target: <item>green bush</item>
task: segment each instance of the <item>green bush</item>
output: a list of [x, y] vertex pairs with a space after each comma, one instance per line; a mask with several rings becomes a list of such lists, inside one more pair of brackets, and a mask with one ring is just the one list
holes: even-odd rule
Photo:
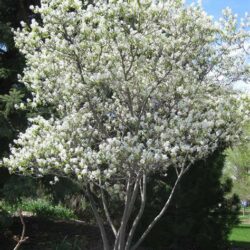
[[20, 210], [22, 211], [29, 212], [39, 217], [44, 217], [54, 219], [75, 219], [77, 218], [73, 211], [59, 204], [60, 205], [54, 205], [49, 201], [45, 199], [38, 199], [34, 200], [28, 199], [24, 199], [19, 202], [13, 205], [9, 203], [5, 202], [1, 202], [0, 204], [0, 208], [2, 207], [3, 211], [8, 211], [9, 214], [16, 214], [16, 211]]
[[21, 201], [23, 202], [18, 206], [24, 211], [31, 212], [35, 214], [40, 217], [43, 217], [57, 219], [75, 219], [76, 217], [73, 211], [60, 205], [54, 205], [48, 201], [44, 199], [32, 200], [28, 199], [28, 200]]

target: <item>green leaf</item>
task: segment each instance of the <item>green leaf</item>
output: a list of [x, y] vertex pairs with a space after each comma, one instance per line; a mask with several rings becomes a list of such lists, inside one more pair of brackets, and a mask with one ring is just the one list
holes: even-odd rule
[[11, 89], [9, 93], [10, 94], [7, 94], [0, 96], [0, 103], [2, 103], [4, 107], [3, 110], [4, 115], [7, 116], [15, 109], [15, 105], [18, 104], [20, 104], [24, 95], [21, 91], [15, 89]]

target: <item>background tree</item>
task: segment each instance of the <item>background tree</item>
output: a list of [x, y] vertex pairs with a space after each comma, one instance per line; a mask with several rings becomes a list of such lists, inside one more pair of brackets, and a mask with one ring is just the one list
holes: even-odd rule
[[33, 15], [29, 9], [29, 5], [39, 3], [35, 0], [23, 1], [20, 0], [8, 1], [0, 0], [0, 43], [1, 47], [0, 54], [0, 122], [1, 129], [0, 130], [0, 142], [1, 140], [0, 153], [1, 156], [8, 152], [8, 146], [16, 135], [18, 131], [23, 130], [26, 126], [25, 112], [19, 111], [18, 112], [14, 109], [15, 104], [19, 104], [24, 97], [26, 92], [23, 84], [18, 81], [17, 76], [18, 74], [22, 73], [25, 63], [23, 56], [19, 52], [14, 43], [14, 35], [11, 29], [19, 27], [21, 21], [25, 21], [29, 23]]
[[[18, 74], [21, 74], [25, 65], [25, 60], [23, 56], [15, 46], [14, 39], [14, 34], [12, 29], [20, 27], [20, 22], [23, 21], [30, 23], [31, 19], [34, 18], [34, 14], [30, 11], [29, 7], [32, 3], [38, 5], [40, 1], [38, 0], [16, 0], [10, 1], [0, 0], [0, 157], [7, 156], [9, 153], [9, 145], [20, 131], [24, 131], [27, 126], [27, 116], [33, 115], [31, 113], [23, 110], [16, 110], [14, 106], [19, 104], [30, 96], [30, 95], [23, 83], [18, 80]], [[49, 194], [46, 191], [49, 181], [54, 178], [48, 177], [43, 180], [43, 184], [38, 184], [38, 181], [32, 178], [15, 175], [16, 174], [10, 175], [7, 168], [0, 168], [0, 198], [1, 202], [6, 202], [15, 207], [17, 207], [23, 198], [38, 198], [37, 188], [39, 187], [39, 192], [45, 196]], [[11, 216], [4, 209], [4, 205], [0, 204], [0, 227], [9, 226], [11, 223]]]
[[[22, 74], [23, 69], [25, 65], [25, 60], [23, 56], [15, 46], [13, 28], [15, 29], [21, 26], [20, 22], [24, 21], [29, 24], [35, 16], [29, 8], [31, 4], [40, 5], [40, 0], [16, 0], [10, 1], [0, 0], [0, 157], [9, 155], [9, 144], [13, 142], [19, 132], [24, 131], [27, 126], [27, 118], [35, 114], [30, 110], [26, 111], [21, 109], [16, 110], [15, 106], [19, 104], [26, 99], [31, 97], [29, 92], [21, 81], [18, 80], [18, 74]], [[62, 180], [56, 185], [50, 185], [51, 180], [53, 180], [54, 176], [47, 176], [41, 180], [20, 176], [14, 174], [10, 175], [7, 168], [0, 168], [0, 200], [6, 202], [16, 207], [20, 203], [23, 198], [32, 198], [36, 199], [39, 197], [51, 197], [54, 203], [63, 202], [70, 206], [74, 195], [74, 205], [78, 199], [79, 192], [75, 185], [68, 180]], [[0, 225], [9, 225], [10, 217], [6, 218], [7, 211], [3, 211], [0, 220]], [[38, 112], [44, 114], [48, 113], [47, 108], [40, 108]], [[77, 205], [77, 212], [81, 212], [86, 206]], [[0, 209], [4, 209], [1, 206], [0, 204]], [[68, 198], [70, 195], [71, 199]]]
[[239, 145], [230, 148], [226, 151], [227, 155], [227, 165], [225, 170], [225, 174], [226, 176], [230, 176], [233, 180], [233, 192], [237, 193], [240, 196], [241, 200], [250, 200], [250, 194], [249, 189], [250, 191], [250, 145], [249, 141], [250, 129], [250, 125], [248, 124], [245, 128], [245, 134], [247, 137], [247, 139], [242, 141]]
[[[229, 10], [225, 10], [225, 15], [220, 24], [214, 24], [199, 6], [186, 7], [179, 1], [170, 1], [157, 3], [133, 1], [128, 2], [112, 1], [108, 4], [97, 1], [93, 5], [83, 6], [82, 2], [77, 0], [63, 1], [59, 0], [49, 1], [43, 0], [40, 8], [36, 8], [35, 12], [41, 14], [42, 22], [32, 21], [30, 27], [23, 23], [23, 29], [16, 32], [16, 43], [25, 55], [27, 60], [23, 81], [32, 93], [32, 100], [27, 101], [27, 105], [35, 108], [42, 105], [52, 108], [50, 117], [38, 116], [30, 121], [30, 126], [25, 133], [21, 133], [11, 149], [12, 154], [3, 160], [3, 164], [9, 167], [10, 171], [39, 176], [49, 174], [77, 179], [87, 194], [95, 217], [100, 229], [105, 249], [136, 249], [167, 210], [181, 179], [188, 171], [194, 162], [206, 158], [222, 145], [226, 145], [239, 138], [241, 133], [240, 124], [245, 111], [243, 106], [239, 111], [238, 106], [240, 101], [232, 91], [223, 85], [248, 77], [248, 70], [246, 53], [249, 35], [246, 25], [241, 25], [238, 32], [236, 19]], [[147, 227], [137, 242], [132, 242], [134, 234], [145, 208], [147, 194], [146, 190], [148, 178], [156, 173], [166, 174], [170, 171], [176, 174], [171, 190], [160, 212]], [[109, 197], [118, 197], [124, 204], [123, 214], [117, 223], [113, 223], [108, 208]], [[109, 244], [105, 228], [97, 207], [101, 203], [115, 238], [112, 246]], [[136, 200], [142, 203], [131, 227], [128, 226]]]
[[[26, 114], [23, 110], [16, 111], [14, 106], [21, 103], [21, 102], [27, 94], [24, 85], [17, 80], [17, 75], [22, 72], [25, 62], [24, 57], [19, 52], [14, 43], [14, 34], [10, 29], [20, 27], [20, 21], [24, 19], [27, 23], [30, 21], [32, 14], [29, 10], [28, 6], [32, 3], [36, 3], [39, 1], [20, 1], [22, 0], [7, 1], [1, 0], [0, 3], [0, 157], [7, 156], [9, 152], [9, 145], [20, 131], [24, 130], [27, 125]], [[7, 169], [1, 167], [0, 172], [0, 195], [1, 199], [7, 197], [3, 189], [5, 184], [8, 185], [8, 181], [16, 186], [11, 186], [13, 191], [11, 194], [11, 198], [15, 195], [18, 199], [20, 192], [14, 194], [14, 190], [16, 191], [15, 187], [18, 187], [17, 190], [22, 190], [18, 185], [19, 181], [15, 181], [19, 178], [15, 176], [10, 177]], [[1, 213], [3, 216], [1, 221], [5, 221], [7, 212], [2, 211]], [[7, 223], [0, 223], [3, 225]], [[7, 218], [10, 222], [9, 218]]]

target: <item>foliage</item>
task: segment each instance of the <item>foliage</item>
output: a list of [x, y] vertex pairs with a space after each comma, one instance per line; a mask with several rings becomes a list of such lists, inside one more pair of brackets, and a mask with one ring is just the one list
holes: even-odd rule
[[[25, 99], [30, 96], [22, 83], [18, 79], [17, 75], [21, 73], [25, 64], [24, 58], [15, 46], [12, 29], [20, 26], [20, 21], [26, 21], [28, 24], [34, 16], [29, 8], [29, 4], [37, 4], [41, 1], [35, 0], [16, 0], [10, 1], [0, 0], [0, 157], [8, 155], [9, 151], [9, 145], [20, 131], [23, 131], [27, 125], [27, 116], [32, 116], [31, 110], [28, 115], [27, 112], [22, 110], [16, 110], [17, 103], [18, 105]], [[41, 180], [13, 175], [10, 176], [6, 169], [0, 169], [0, 199], [12, 205], [12, 210], [17, 208], [18, 205], [22, 199], [29, 197], [37, 198], [39, 196], [44, 198], [46, 194], [45, 191], [51, 185], [43, 179], [44, 184], [41, 184]], [[12, 222], [7, 212], [1, 211], [1, 220]], [[54, 204], [58, 204], [59, 200], [54, 198], [60, 194], [62, 198], [63, 192], [57, 190], [53, 192]], [[47, 204], [44, 208], [48, 214], [49, 207], [53, 206]], [[42, 113], [47, 113], [46, 109], [38, 111]], [[71, 190], [68, 184], [68, 194]], [[54, 211], [50, 211], [50, 214], [53, 215]], [[43, 212], [39, 211], [40, 215]]]
[[[24, 85], [17, 80], [17, 75], [22, 72], [24, 65], [24, 59], [15, 46], [14, 41], [14, 34], [10, 29], [20, 27], [20, 21], [23, 20], [29, 21], [29, 16], [31, 13], [29, 10], [28, 5], [32, 3], [37, 3], [37, 1], [29, 0], [22, 1], [20, 0], [16, 0], [10, 1], [0, 0], [0, 157], [8, 155], [9, 151], [9, 145], [21, 130], [22, 131], [27, 127], [26, 112], [22, 111], [16, 111], [14, 106], [21, 103], [27, 95]], [[0, 193], [2, 200], [5, 191], [1, 190], [4, 185], [9, 181], [14, 184], [11, 199], [13, 200], [15, 195], [14, 192], [18, 191], [17, 196], [23, 191], [22, 186], [18, 186], [15, 184], [22, 182], [21, 180], [16, 183], [12, 182], [12, 178], [10, 177], [7, 169], [0, 169]], [[8, 195], [4, 198], [10, 198]], [[31, 190], [30, 186], [27, 190]], [[14, 179], [18, 180], [15, 176]], [[14, 198], [18, 200], [18, 197]], [[29, 183], [28, 178], [27, 181]]]
[[10, 113], [14, 111], [16, 105], [21, 103], [22, 100], [24, 96], [24, 94], [19, 91], [18, 91], [15, 89], [11, 89], [8, 95], [7, 94], [0, 96], [0, 101], [3, 105], [3, 114], [7, 117]]
[[[187, 8], [181, 1], [108, 1], [96, 1], [86, 7], [80, 0], [42, 0], [41, 7], [30, 7], [41, 16], [42, 21], [32, 20], [30, 25], [22, 23], [23, 28], [16, 31], [16, 43], [26, 58], [27, 64], [22, 80], [32, 94], [32, 98], [18, 108], [32, 107], [35, 111], [38, 106], [50, 107], [51, 112], [50, 117], [38, 116], [29, 120], [30, 127], [15, 140], [9, 157], [3, 159], [3, 164], [12, 172], [38, 176], [49, 174], [55, 175], [56, 180], [61, 176], [66, 176], [79, 182], [88, 196], [96, 219], [100, 228], [105, 250], [110, 248], [102, 219], [96, 206], [102, 204], [108, 221], [115, 236], [114, 249], [136, 249], [166, 211], [182, 177], [187, 173], [193, 163], [206, 158], [217, 149], [228, 145], [239, 138], [241, 134], [241, 126], [247, 113], [241, 100], [230, 88], [226, 87], [229, 83], [247, 79], [249, 75], [249, 67], [246, 53], [249, 49], [249, 31], [246, 22], [238, 26], [237, 19], [229, 9], [225, 10], [223, 18], [216, 24], [197, 4]], [[177, 177], [169, 188], [171, 191], [162, 209], [135, 244], [131, 245], [134, 233], [142, 215], [146, 202], [146, 190], [148, 178], [155, 173], [166, 174], [174, 170]], [[109, 197], [118, 199], [125, 203], [122, 217], [117, 219], [118, 223], [113, 224], [106, 203]], [[133, 210], [135, 201], [141, 199], [140, 210], [131, 227], [127, 228], [129, 219]]]
[[44, 199], [33, 199], [27, 198], [29, 199], [23, 199], [13, 205], [12, 203], [9, 203], [5, 201], [1, 203], [1, 207], [6, 211], [7, 211], [13, 215], [15, 214], [17, 210], [19, 210], [27, 212], [31, 212], [31, 213], [40, 217], [48, 218], [53, 219], [76, 219], [76, 217], [73, 211], [64, 207], [65, 206], [59, 205], [55, 205], [47, 199], [43, 198]]
[[17, 134], [18, 130], [23, 130], [26, 126], [25, 112], [16, 112], [14, 108], [14, 104], [19, 104], [23, 100], [25, 89], [23, 85], [17, 80], [17, 75], [21, 73], [24, 66], [24, 59], [15, 46], [12, 29], [20, 26], [20, 21], [23, 20], [29, 21], [29, 15], [31, 14], [27, 6], [32, 3], [37, 3], [37, 1], [32, 0], [22, 1], [18, 0], [8, 1], [0, 0], [0, 48], [1, 46], [0, 55], [0, 126], [1, 130], [0, 139], [1, 143], [0, 152], [1, 156], [7, 153], [9, 144]]
[[250, 144], [249, 140], [250, 132], [250, 124], [248, 124], [245, 128], [245, 134], [247, 138], [246, 140], [242, 140], [240, 144], [230, 148], [226, 151], [227, 155], [227, 167], [225, 170], [225, 176], [229, 176], [233, 178], [234, 184], [233, 191], [239, 195], [242, 201], [243, 200], [250, 200], [249, 187], [250, 189]]
[[87, 222], [92, 222], [93, 218], [90, 206], [82, 189], [79, 183], [73, 181], [67, 178], [60, 178], [60, 180], [55, 182], [54, 180], [54, 176], [47, 175], [39, 180], [39, 188], [38, 195], [40, 198], [44, 198], [50, 201], [53, 205], [59, 204], [63, 204], [63, 206], [71, 210], [76, 214], [78, 218], [83, 218]]
[[[186, 176], [181, 182], [176, 192], [173, 201], [167, 212], [145, 240], [145, 246], [149, 246], [156, 250], [161, 249], [182, 250], [191, 249], [208, 250], [213, 249], [218, 250], [227, 249], [228, 245], [228, 235], [233, 226], [238, 223], [239, 203], [239, 199], [234, 196], [224, 198], [231, 190], [232, 186], [229, 181], [222, 183], [220, 181], [224, 164], [224, 157], [221, 153], [216, 152], [205, 161], [200, 161], [194, 164]], [[152, 220], [155, 215], [161, 208], [164, 203], [164, 197], [168, 196], [170, 191], [167, 185], [174, 182], [174, 171], [166, 177], [160, 179], [154, 178], [150, 181], [148, 193], [149, 200], [142, 219], [140, 231]]]
[[22, 199], [26, 197], [37, 197], [37, 193], [38, 183], [33, 180], [32, 178], [28, 177], [23, 177], [12, 175], [9, 179], [4, 185], [1, 191], [1, 196], [4, 197], [5, 201], [13, 205], [13, 206], [17, 203]]
[[25, 200], [20, 204], [20, 208], [22, 208], [24, 212], [25, 211], [31, 212], [35, 214], [40, 217], [50, 218], [57, 219], [75, 219], [76, 217], [73, 212], [72, 210], [66, 208], [61, 205], [54, 205], [46, 200], [42, 200], [40, 199], [36, 200], [32, 200], [28, 199], [30, 200]]
[[13, 34], [10, 29], [14, 27], [16, 28], [19, 26], [19, 22], [25, 17], [21, 14], [21, 10], [19, 5], [22, 1], [15, 0], [13, 1], [8, 1], [0, 0], [0, 37], [1, 51], [0, 56], [1, 60], [0, 61], [0, 65], [1, 93], [7, 93], [10, 88], [13, 84], [17, 82], [17, 74], [20, 73], [24, 65], [24, 61], [22, 56], [19, 53], [14, 44]]

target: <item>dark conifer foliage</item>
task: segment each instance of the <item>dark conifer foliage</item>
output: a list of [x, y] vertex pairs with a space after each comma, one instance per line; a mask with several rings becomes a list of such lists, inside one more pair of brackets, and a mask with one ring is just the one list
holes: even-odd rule
[[[239, 204], [239, 200], [237, 196], [228, 197], [232, 187], [232, 183], [229, 179], [222, 183], [221, 180], [225, 157], [221, 152], [216, 152], [205, 161], [200, 161], [196, 163], [182, 180], [173, 200], [171, 206], [165, 216], [153, 230], [146, 240], [144, 245], [152, 247], [155, 250], [221, 250], [228, 249], [228, 235], [233, 226], [238, 223]], [[170, 188], [166, 183], [170, 183], [174, 181], [174, 170], [170, 175], [161, 180], [155, 175], [151, 180], [148, 197], [151, 201], [146, 208], [145, 214], [141, 228], [147, 225], [152, 219], [162, 206], [164, 201], [164, 197], [168, 195]]]
[[[26, 62], [23, 57], [15, 47], [14, 39], [12, 29], [15, 29], [19, 27], [21, 21], [29, 22], [34, 17], [29, 9], [29, 5], [33, 4], [35, 5], [39, 4], [39, 0], [0, 0], [0, 159], [8, 154], [9, 145], [16, 136], [18, 132], [24, 130], [27, 125], [27, 113], [23, 111], [15, 109], [15, 105], [18, 104], [28, 96], [28, 94], [22, 83], [18, 81], [18, 74], [21, 74]], [[0, 168], [0, 190], [10, 177], [7, 170], [3, 168]], [[0, 193], [1, 197], [3, 195], [1, 191]]]
[[19, 27], [21, 21], [30, 22], [33, 16], [29, 9], [29, 5], [33, 4], [38, 5], [38, 0], [14, 0], [10, 1], [6, 0], [0, 0], [0, 142], [1, 140], [0, 149], [0, 157], [7, 153], [8, 149], [8, 145], [16, 135], [17, 131], [23, 130], [26, 126], [26, 120], [25, 113], [21, 111], [17, 111], [14, 109], [14, 105], [19, 103], [27, 94], [22, 83], [18, 82], [17, 75], [22, 73], [22, 70], [25, 64], [25, 60], [15, 47], [12, 29]]

